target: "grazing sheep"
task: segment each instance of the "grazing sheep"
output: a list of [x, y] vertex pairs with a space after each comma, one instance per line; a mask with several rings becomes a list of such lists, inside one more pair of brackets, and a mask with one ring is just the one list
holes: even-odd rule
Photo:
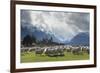
[[88, 53], [89, 55], [90, 51], [89, 48], [88, 50], [87, 48], [86, 53]]
[[64, 56], [64, 52], [63, 49], [57, 48], [48, 48], [45, 53], [47, 56], [54, 57], [60, 56]]
[[35, 54], [38, 55], [38, 54], [41, 55], [43, 54], [44, 49], [40, 48], [36, 48], [35, 50]]
[[89, 54], [90, 50], [89, 51], [89, 47], [85, 46], [83, 46], [82, 49], [82, 51]]
[[27, 54], [29, 49], [24, 47], [22, 48], [21, 49], [21, 55], [23, 55], [23, 56]]
[[26, 52], [24, 53], [28, 52], [29, 49], [27, 48], [21, 48], [21, 52]]
[[31, 52], [35, 51], [35, 49], [30, 49], [29, 52]]
[[72, 52], [74, 55], [78, 55], [81, 54], [82, 56], [83, 53], [80, 47], [74, 47], [72, 48]]
[[67, 50], [66, 48], [67, 52], [71, 52], [72, 50], [72, 48], [67, 48]]

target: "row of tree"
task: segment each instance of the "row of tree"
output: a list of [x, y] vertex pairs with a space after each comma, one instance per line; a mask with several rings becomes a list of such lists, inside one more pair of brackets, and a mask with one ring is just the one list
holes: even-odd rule
[[21, 43], [23, 46], [27, 46], [40, 45], [57, 45], [59, 43], [53, 42], [53, 38], [52, 37], [48, 39], [47, 37], [46, 39], [46, 37], [41, 40], [41, 41], [36, 39], [36, 36], [35, 38], [32, 34], [32, 36], [28, 35], [26, 35], [21, 42]]
[[36, 43], [36, 38], [33, 36], [28, 35], [26, 36], [25, 36], [21, 42], [22, 45], [27, 46], [31, 46], [33, 44], [31, 43]]

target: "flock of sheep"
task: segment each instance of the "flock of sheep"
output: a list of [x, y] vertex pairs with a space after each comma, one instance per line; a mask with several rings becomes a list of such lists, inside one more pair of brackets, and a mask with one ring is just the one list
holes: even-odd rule
[[67, 54], [67, 52], [71, 53], [75, 55], [83, 55], [81, 54], [85, 53], [89, 54], [89, 50], [90, 51], [88, 46], [73, 46], [67, 45], [63, 46], [65, 45], [61, 45], [59, 46], [53, 46], [45, 47], [47, 46], [43, 47], [32, 47], [28, 48], [30, 47], [25, 47], [21, 48], [21, 52], [33, 52], [34, 50], [36, 56], [37, 55], [43, 55], [44, 54], [51, 57], [64, 56], [66, 51]]

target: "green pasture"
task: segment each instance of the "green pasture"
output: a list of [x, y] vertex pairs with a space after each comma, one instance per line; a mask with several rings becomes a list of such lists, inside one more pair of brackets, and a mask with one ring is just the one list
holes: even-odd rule
[[36, 62], [43, 62], [56, 61], [67, 61], [80, 60], [88, 60], [89, 58], [89, 54], [85, 53], [79, 55], [75, 55], [69, 52], [65, 52], [65, 54], [64, 52], [65, 56], [51, 57], [47, 56], [44, 54], [40, 55], [36, 55], [35, 52], [26, 52], [28, 53], [23, 52], [22, 54], [21, 52], [21, 63], [25, 63]]

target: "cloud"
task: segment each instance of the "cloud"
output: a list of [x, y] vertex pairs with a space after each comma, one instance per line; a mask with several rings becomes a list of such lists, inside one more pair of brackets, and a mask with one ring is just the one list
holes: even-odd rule
[[28, 10], [21, 10], [21, 21], [23, 22], [30, 23], [31, 21], [30, 14]]
[[38, 28], [43, 30], [41, 31], [46, 31], [47, 33], [51, 33], [55, 35], [61, 40], [63, 41], [64, 40], [69, 40], [71, 39], [80, 32], [89, 32], [89, 24], [90, 24], [89, 22], [90, 18], [89, 13], [84, 13], [68, 12], [60, 12], [44, 11], [38, 11], [26, 10], [22, 10], [21, 13], [21, 19], [22, 23], [25, 22], [29, 23], [33, 26], [37, 27]]

